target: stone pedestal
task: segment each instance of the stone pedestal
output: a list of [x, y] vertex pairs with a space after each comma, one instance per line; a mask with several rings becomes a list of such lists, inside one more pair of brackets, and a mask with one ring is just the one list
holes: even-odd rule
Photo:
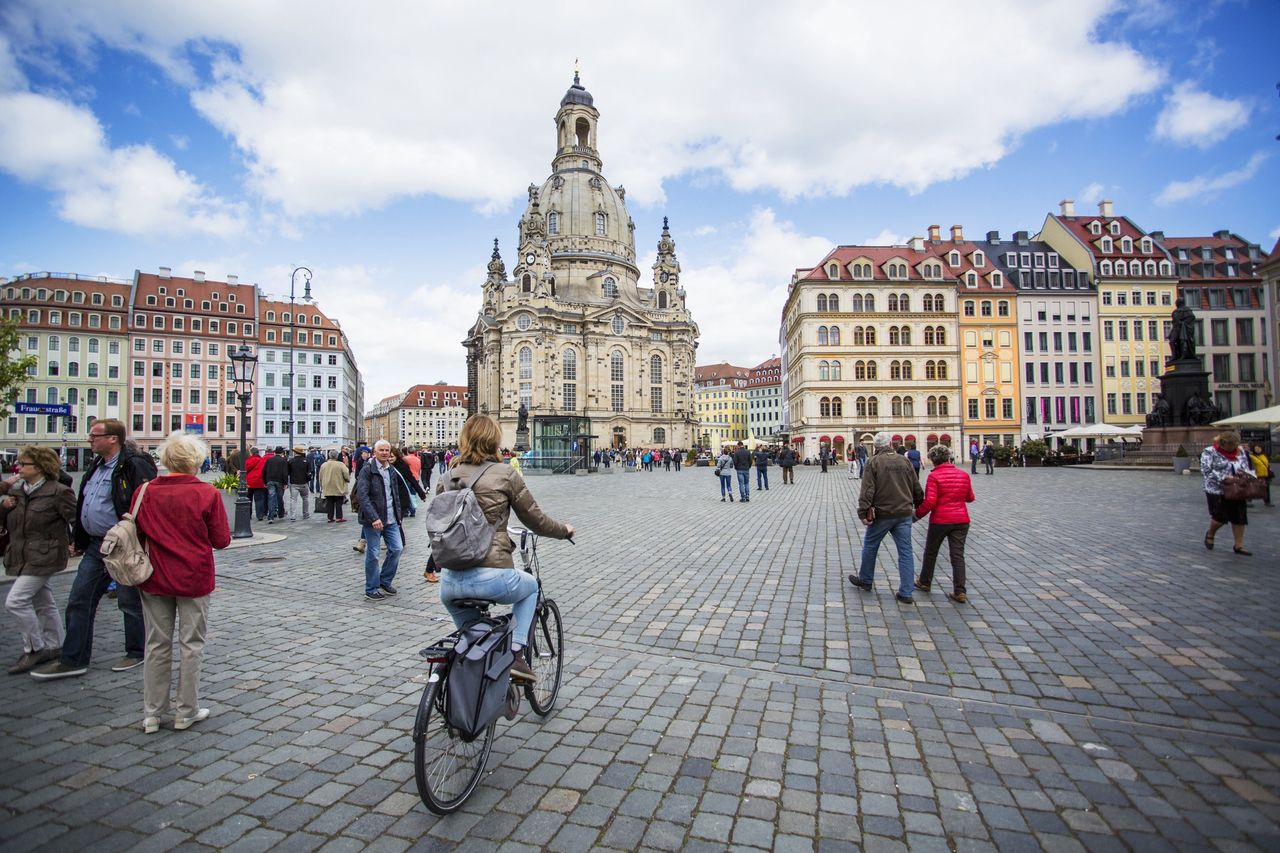
[[530, 432], [527, 428], [522, 430], [516, 429], [514, 450], [521, 452], [526, 451], [530, 449]]
[[1202, 369], [1198, 360], [1190, 359], [1172, 362], [1172, 368], [1161, 376], [1162, 392], [1171, 409], [1171, 417], [1168, 426], [1190, 425], [1187, 409], [1187, 402], [1195, 393], [1208, 403], [1212, 400], [1209, 394], [1209, 372]]
[[1192, 460], [1198, 460], [1200, 452], [1213, 442], [1214, 437], [1221, 432], [1221, 428], [1210, 426], [1172, 426], [1168, 427], [1148, 427], [1143, 431], [1141, 451], [1144, 454], [1173, 455], [1179, 446], [1185, 447]]

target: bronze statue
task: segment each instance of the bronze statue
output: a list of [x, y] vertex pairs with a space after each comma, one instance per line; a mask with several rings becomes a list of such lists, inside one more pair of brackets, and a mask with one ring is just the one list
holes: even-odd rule
[[1191, 395], [1186, 404], [1187, 422], [1191, 425], [1199, 426], [1208, 425], [1219, 418], [1219, 411], [1216, 405], [1203, 399], [1197, 391]]
[[1185, 299], [1180, 297], [1176, 302], [1176, 307], [1172, 314], [1172, 323], [1167, 339], [1170, 345], [1171, 355], [1171, 361], [1196, 359], [1195, 316], [1191, 308], [1187, 307]]
[[518, 412], [518, 417], [517, 432], [523, 432], [528, 430], [528, 411], [524, 402], [521, 402]]
[[1146, 417], [1146, 425], [1149, 427], [1161, 427], [1170, 425], [1172, 413], [1171, 407], [1162, 393], [1155, 394], [1150, 413]]

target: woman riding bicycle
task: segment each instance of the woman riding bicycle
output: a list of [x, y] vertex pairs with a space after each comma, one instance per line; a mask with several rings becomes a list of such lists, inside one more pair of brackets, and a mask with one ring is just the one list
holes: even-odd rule
[[539, 508], [521, 476], [500, 459], [501, 430], [490, 416], [478, 414], [467, 419], [459, 438], [459, 450], [437, 488], [437, 494], [470, 484], [487, 521], [495, 527], [493, 543], [484, 561], [478, 567], [462, 570], [441, 569], [440, 597], [459, 630], [478, 620], [482, 614], [474, 608], [453, 606], [456, 599], [480, 599], [513, 605], [514, 628], [513, 649], [516, 655], [511, 671], [511, 679], [531, 683], [537, 678], [520, 653], [528, 638], [537, 601], [538, 585], [533, 575], [516, 569], [512, 556], [514, 544], [506, 532], [510, 514], [513, 509], [521, 522], [536, 534], [561, 539], [571, 539], [575, 528], [549, 518]]

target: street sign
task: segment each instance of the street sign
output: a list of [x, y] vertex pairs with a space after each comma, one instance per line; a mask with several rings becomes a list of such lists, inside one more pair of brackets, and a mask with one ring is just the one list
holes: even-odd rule
[[184, 432], [191, 434], [203, 435], [205, 426], [205, 414], [189, 414], [184, 414], [184, 422], [183, 424]]
[[24, 414], [69, 417], [71, 413], [71, 406], [67, 404], [48, 404], [17, 402], [14, 407], [17, 414]]

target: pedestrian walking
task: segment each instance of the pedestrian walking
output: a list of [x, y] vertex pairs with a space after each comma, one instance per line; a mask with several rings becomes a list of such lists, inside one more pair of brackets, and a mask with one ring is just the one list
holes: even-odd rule
[[685, 453], [684, 449], [678, 449], [671, 454], [675, 472], [680, 472]]
[[830, 451], [826, 444], [821, 446], [819, 454], [821, 467], [821, 473], [828, 473], [828, 466], [830, 459]]
[[329, 451], [329, 458], [320, 468], [321, 493], [325, 500], [327, 517], [327, 523], [343, 523], [347, 520], [343, 517], [343, 505], [351, 479], [351, 473], [343, 463], [336, 451]]
[[15, 576], [4, 603], [22, 635], [23, 655], [7, 670], [10, 675], [25, 674], [37, 666], [60, 658], [64, 635], [64, 624], [49, 583], [52, 576], [67, 568], [70, 540], [69, 530], [76, 517], [75, 493], [59, 480], [59, 458], [50, 448], [27, 446], [17, 456], [18, 473], [0, 482], [0, 525], [9, 531], [8, 544], [3, 555], [6, 575]]
[[733, 454], [734, 468], [738, 483], [740, 502], [745, 503], [750, 501], [750, 472], [752, 465], [752, 458], [750, 452], [746, 450], [743, 442], [739, 441]]
[[965, 546], [970, 524], [967, 504], [975, 500], [970, 476], [952, 464], [951, 450], [939, 443], [929, 450], [929, 458], [934, 467], [927, 479], [923, 502], [915, 509], [915, 520], [930, 517], [921, 572], [914, 582], [915, 589], [930, 592], [937, 558], [943, 540], [948, 543], [954, 590], [946, 596], [957, 604], [967, 602], [966, 583]]
[[[80, 483], [73, 534], [73, 555], [82, 556], [68, 598], [65, 617], [65, 634], [59, 659], [40, 664], [30, 671], [31, 677], [42, 680], [79, 676], [87, 672], [91, 658], [97, 606], [112, 581], [106, 570], [100, 551], [103, 537], [129, 508], [138, 487], [156, 476], [156, 467], [151, 457], [126, 440], [125, 426], [120, 420], [109, 418], [93, 421], [88, 433], [88, 440], [95, 455]], [[112, 671], [121, 672], [141, 665], [145, 654], [145, 627], [141, 600], [136, 587], [118, 585], [116, 602], [123, 615], [126, 655], [113, 665]]]
[[721, 503], [727, 495], [729, 502], [734, 502], [732, 478], [734, 470], [733, 465], [733, 459], [726, 446], [715, 462], [715, 473], [720, 484]]
[[283, 519], [285, 515], [284, 503], [288, 479], [288, 468], [284, 446], [277, 446], [274, 451], [264, 456], [262, 477], [267, 490], [267, 521], [270, 525], [278, 518]]
[[847, 464], [848, 479], [854, 479], [858, 470], [857, 449], [851, 446], [846, 450]]
[[994, 475], [994, 469], [995, 448], [991, 441], [987, 441], [982, 451], [982, 460], [986, 469], [986, 475]]
[[[396, 475], [392, 468], [394, 457], [390, 443], [382, 438], [375, 443], [373, 460], [363, 465], [357, 478], [356, 491], [358, 513], [362, 526], [362, 538], [365, 543], [365, 596], [368, 601], [381, 602], [398, 593], [393, 583], [403, 548], [401, 521], [404, 512], [400, 497], [402, 492], [393, 482]], [[387, 553], [380, 568], [378, 564], [379, 545], [385, 545]]]
[[510, 674], [512, 680], [531, 684], [537, 679], [522, 653], [531, 631], [538, 593], [538, 583], [532, 574], [515, 568], [512, 556], [515, 545], [506, 531], [512, 511], [527, 528], [538, 535], [571, 540], [575, 528], [547, 517], [538, 506], [522, 477], [500, 462], [497, 451], [502, 432], [493, 419], [485, 415], [473, 415], [465, 422], [459, 438], [459, 456], [437, 488], [437, 494], [469, 486], [495, 534], [489, 551], [479, 567], [460, 569], [441, 567], [440, 599], [459, 630], [483, 618], [476, 608], [453, 603], [460, 600], [479, 599], [512, 605], [513, 625], [512, 647], [515, 657]]
[[391, 466], [397, 476], [394, 482], [395, 487], [401, 490], [400, 499], [406, 517], [416, 517], [416, 507], [418, 501], [426, 501], [426, 492], [422, 489], [418, 480], [413, 474], [407, 458], [393, 446], [392, 451], [394, 460]]
[[[197, 437], [175, 430], [160, 447], [160, 460], [170, 473], [153, 479], [139, 501], [136, 497], [132, 505], [140, 537], [147, 543], [147, 551], [153, 572], [140, 586], [147, 633], [143, 678], [143, 728], [146, 733], [158, 732], [162, 717], [169, 713], [174, 635], [176, 628], [180, 654], [173, 727], [182, 731], [210, 716], [209, 708], [199, 708], [198, 691], [208, 621], [209, 597], [215, 587], [215, 566], [212, 550], [226, 548], [231, 538], [227, 514], [218, 490], [194, 476], [199, 460], [208, 447]], [[304, 464], [308, 464], [304, 454], [296, 457]]]
[[1240, 433], [1228, 430], [1219, 434], [1211, 445], [1203, 450], [1200, 457], [1200, 465], [1210, 518], [1209, 527], [1204, 537], [1204, 544], [1207, 549], [1213, 550], [1217, 531], [1230, 523], [1233, 537], [1233, 553], [1252, 557], [1252, 553], [1244, 548], [1245, 528], [1248, 524], [1246, 501], [1230, 499], [1224, 495], [1223, 481], [1230, 476], [1256, 476], [1247, 453], [1240, 446]]
[[246, 483], [254, 509], [256, 520], [260, 522], [264, 521], [267, 515], [268, 509], [267, 491], [262, 470], [265, 460], [260, 449], [256, 447], [252, 447], [244, 464]]
[[1271, 469], [1270, 461], [1261, 444], [1254, 444], [1250, 459], [1257, 477], [1266, 481], [1264, 505], [1268, 507], [1273, 506], [1271, 496], [1271, 482], [1274, 478], [1274, 473]]
[[863, 445], [859, 444], [856, 448], [855, 457], [858, 464], [858, 473], [857, 475], [860, 479], [863, 475], [863, 472], [868, 455], [866, 449]]
[[913, 446], [907, 450], [905, 455], [914, 468], [917, 478], [919, 478], [922, 467], [922, 457], [917, 447]]
[[882, 540], [889, 534], [893, 539], [898, 551], [899, 584], [895, 599], [904, 604], [913, 604], [913, 563], [911, 527], [915, 509], [923, 500], [923, 491], [909, 462], [893, 451], [891, 434], [879, 431], [874, 438], [875, 455], [868, 461], [862, 482], [858, 504], [858, 516], [867, 527], [862, 550], [860, 572], [848, 575], [849, 582], [865, 591], [872, 591], [877, 553]]
[[422, 487], [429, 492], [431, 487], [431, 480], [435, 465], [435, 456], [429, 449], [424, 448], [418, 452]]
[[303, 520], [309, 520], [311, 515], [310, 488], [312, 477], [311, 463], [306, 454], [306, 448], [300, 444], [292, 448], [294, 454], [286, 463], [288, 482], [288, 491], [289, 501], [288, 518], [290, 522], [297, 522], [299, 513], [298, 508], [301, 504], [301, 516]]
[[778, 464], [782, 472], [782, 484], [794, 484], [794, 468], [797, 462], [797, 453], [789, 446], [785, 446], [778, 455]]
[[973, 439], [970, 443], [969, 448], [969, 454], [971, 462], [971, 475], [975, 475], [978, 473], [977, 468], [978, 462], [981, 456], [981, 451], [977, 439]]
[[756, 468], [756, 490], [760, 492], [762, 485], [764, 490], [769, 490], [768, 476], [769, 455], [763, 446], [758, 446], [752, 455]]

